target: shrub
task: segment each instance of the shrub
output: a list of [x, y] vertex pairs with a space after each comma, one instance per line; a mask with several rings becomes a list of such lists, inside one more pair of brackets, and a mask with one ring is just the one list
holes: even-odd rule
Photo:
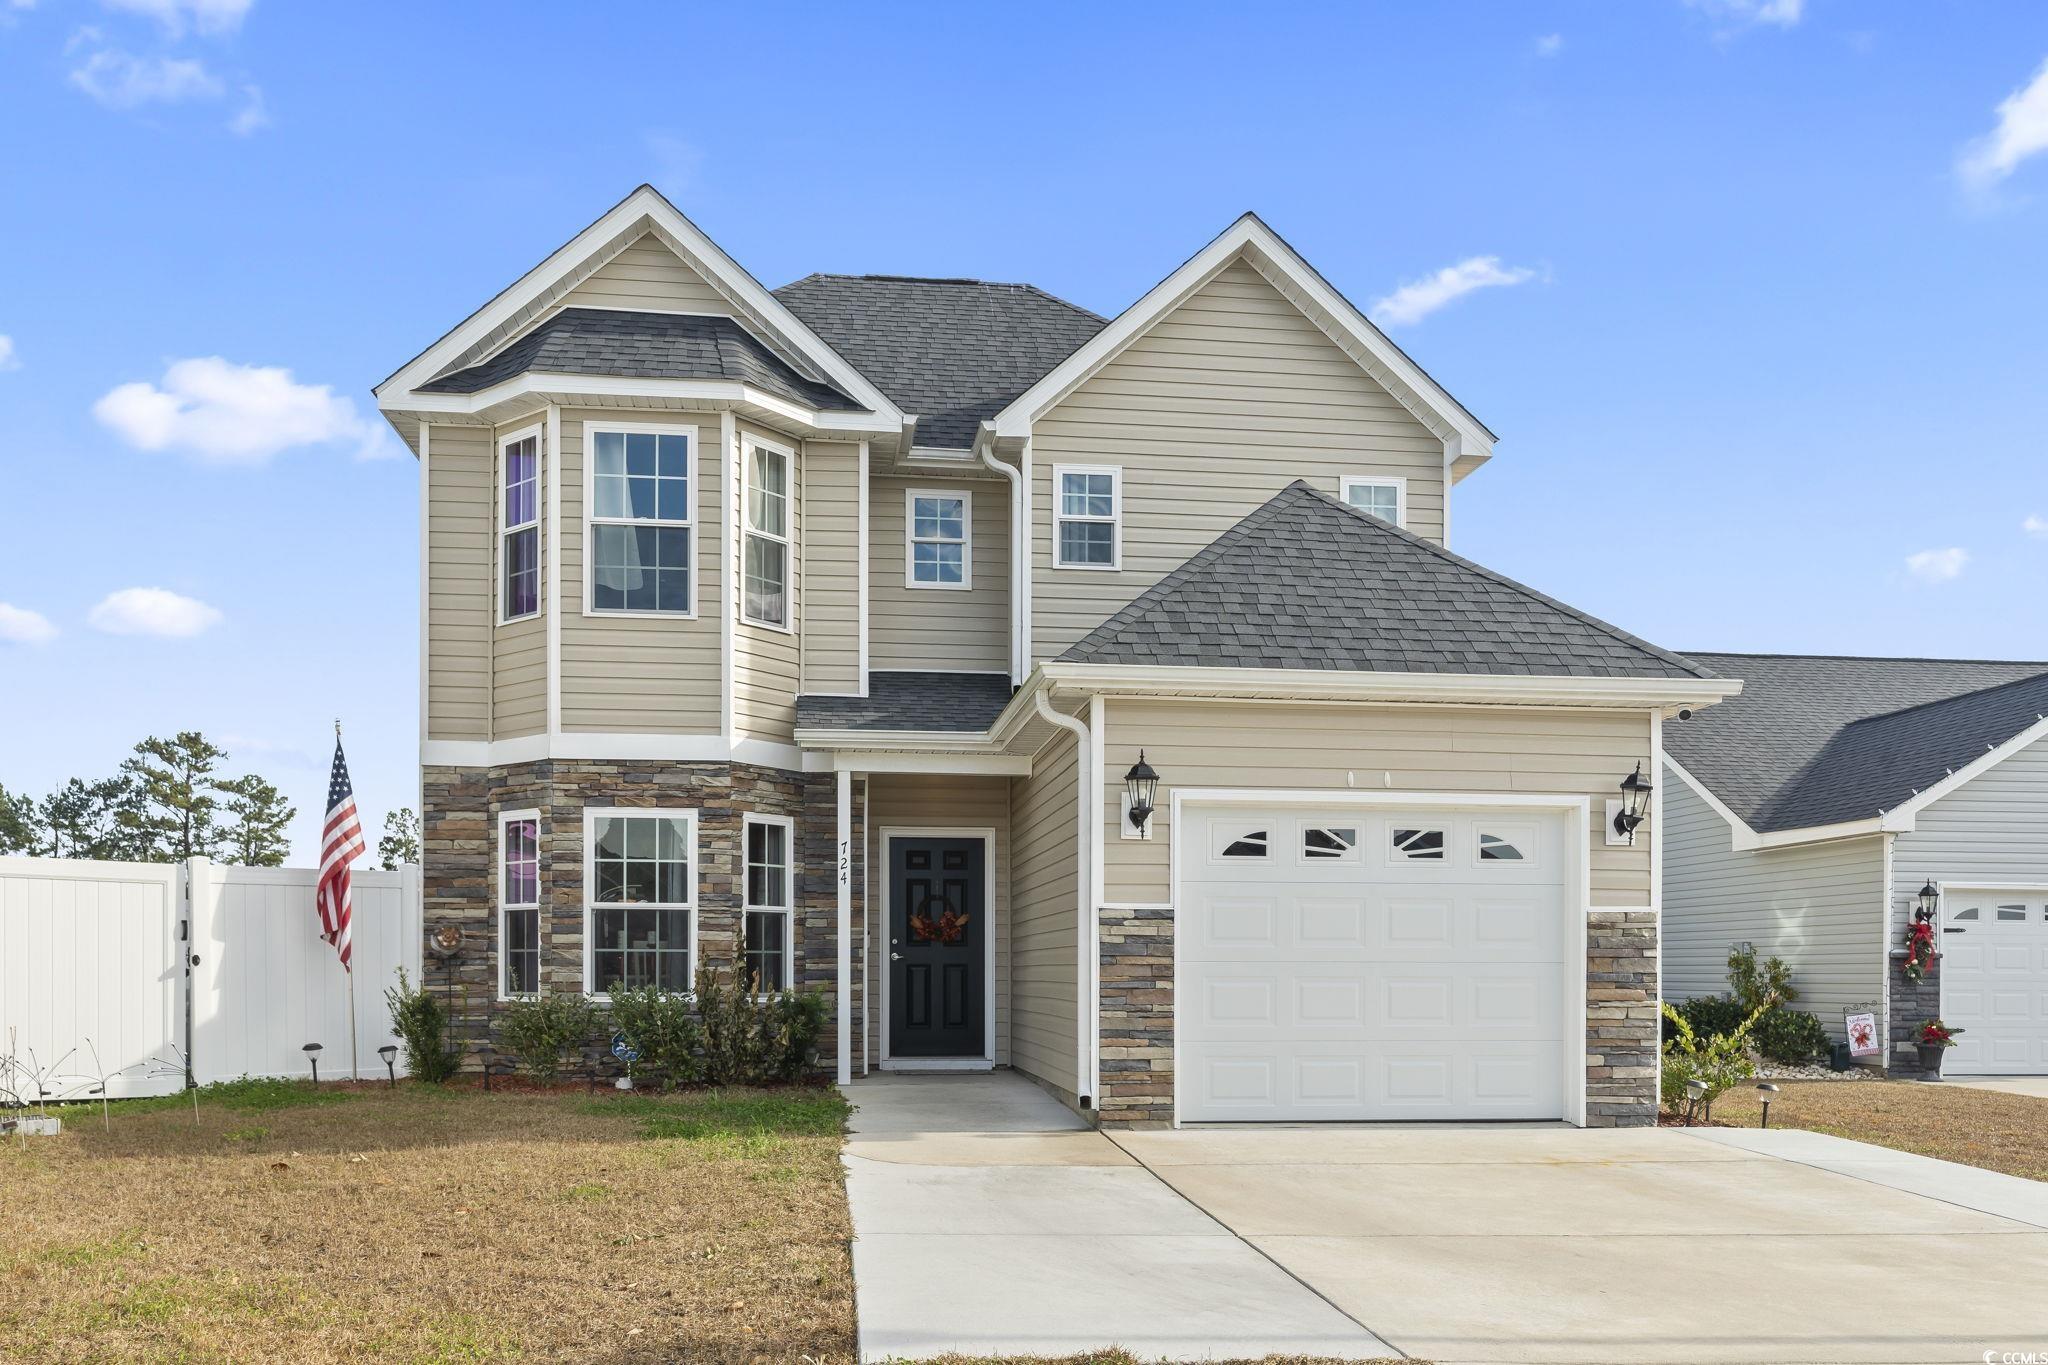
[[1768, 1060], [1790, 1065], [1810, 1064], [1826, 1056], [1832, 1044], [1822, 1023], [1814, 1014], [1806, 1011], [1777, 1008], [1764, 1013], [1752, 1033], [1759, 1052]]
[[535, 1079], [545, 1082], [556, 1078], [568, 1053], [581, 1049], [596, 1035], [597, 1012], [589, 998], [581, 994], [547, 994], [511, 1002], [505, 1008], [499, 1032], [506, 1047]]
[[664, 991], [652, 985], [631, 990], [616, 982], [611, 987], [611, 1014], [615, 1026], [641, 1054], [637, 1066], [660, 1072], [665, 1089], [698, 1080], [702, 1075], [701, 1051], [704, 1037], [688, 996]]
[[709, 1081], [718, 1086], [753, 1083], [765, 1074], [768, 1049], [763, 1014], [749, 988], [752, 982], [736, 972], [717, 970], [707, 965], [699, 968], [696, 979], [696, 994], [703, 1039], [704, 1073]]
[[1688, 1083], [1697, 1078], [1705, 1083], [1701, 1117], [1710, 1119], [1712, 1102], [1739, 1082], [1754, 1075], [1755, 1069], [1745, 1050], [1751, 1030], [1764, 1012], [1760, 1009], [1752, 1013], [1732, 1031], [1702, 1039], [1684, 1015], [1667, 1003], [1662, 1012], [1675, 1028], [1676, 1036], [1664, 1044], [1660, 1091], [1661, 1102], [1669, 1111], [1682, 1111], [1688, 1101]]
[[447, 1013], [441, 1000], [430, 992], [424, 983], [414, 989], [401, 967], [397, 985], [386, 989], [385, 996], [390, 1011], [393, 1031], [399, 1039], [410, 1075], [420, 1080], [437, 1084], [444, 1083], [457, 1072], [460, 1062], [460, 1053], [449, 1046]]
[[1791, 970], [1783, 960], [1774, 956], [1759, 964], [1754, 946], [1746, 941], [1732, 945], [1727, 961], [1727, 976], [1734, 1000], [1744, 1015], [1793, 1003], [1798, 999], [1798, 992], [1790, 983]]
[[768, 1062], [775, 1079], [787, 1082], [801, 1079], [813, 1066], [828, 1010], [826, 998], [821, 992], [783, 991], [767, 1004]]
[[[1676, 1010], [1699, 1036], [1706, 1037], [1725, 1035], [1740, 1026], [1746, 1015], [1730, 996], [1720, 995], [1695, 997], [1677, 1004]], [[1668, 1015], [1664, 1022], [1663, 1032], [1666, 1040], [1676, 1036], [1676, 1026]]]

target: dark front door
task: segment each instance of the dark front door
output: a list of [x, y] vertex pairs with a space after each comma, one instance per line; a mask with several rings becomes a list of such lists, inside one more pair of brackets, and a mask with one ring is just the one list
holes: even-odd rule
[[981, 1057], [985, 1051], [986, 935], [990, 930], [986, 900], [985, 844], [978, 838], [894, 837], [889, 840], [890, 1056], [898, 1058]]

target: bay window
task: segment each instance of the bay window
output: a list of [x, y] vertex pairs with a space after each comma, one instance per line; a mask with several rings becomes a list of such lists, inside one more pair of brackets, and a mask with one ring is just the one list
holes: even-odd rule
[[621, 985], [629, 989], [653, 985], [665, 991], [684, 992], [694, 987], [696, 812], [612, 808], [585, 812], [586, 872], [586, 988], [602, 995]]
[[686, 616], [693, 614], [694, 478], [694, 439], [690, 430], [620, 427], [592, 423], [585, 426], [589, 609], [593, 613], [642, 614]]
[[499, 998], [533, 995], [539, 992], [539, 928], [540, 884], [538, 843], [539, 813], [535, 809], [502, 813], [499, 819], [498, 860]]
[[750, 441], [745, 449], [745, 505], [743, 617], [746, 621], [788, 630], [790, 624], [788, 581], [790, 566], [789, 492], [790, 452]]
[[523, 433], [500, 442], [499, 477], [499, 621], [505, 624], [539, 614], [540, 575], [540, 435], [537, 430]]
[[744, 935], [743, 954], [745, 970], [759, 993], [771, 993], [791, 987], [794, 871], [793, 858], [793, 823], [789, 818], [748, 814], [743, 819], [744, 876], [743, 895]]

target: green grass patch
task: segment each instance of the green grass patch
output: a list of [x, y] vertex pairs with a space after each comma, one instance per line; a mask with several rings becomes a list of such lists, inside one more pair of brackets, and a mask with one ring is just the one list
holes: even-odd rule
[[226, 1131], [223, 1136], [226, 1141], [237, 1143], [253, 1143], [269, 1137], [271, 1130], [261, 1125], [250, 1125]]
[[599, 1202], [609, 1198], [612, 1193], [611, 1187], [602, 1183], [592, 1182], [574, 1185], [562, 1191], [558, 1197], [565, 1202]]
[[[237, 1112], [257, 1113], [306, 1106], [349, 1102], [358, 1097], [346, 1091], [313, 1086], [309, 1080], [243, 1077], [237, 1080], [212, 1083], [197, 1089], [201, 1109], [211, 1105]], [[172, 1095], [110, 1101], [115, 1115], [134, 1115], [190, 1108], [194, 1099], [188, 1090]], [[97, 1100], [49, 1106], [53, 1111], [65, 1113], [96, 1112], [101, 1108]]]
[[30, 1258], [38, 1264], [64, 1268], [82, 1268], [126, 1258], [143, 1250], [144, 1244], [140, 1232], [129, 1231], [107, 1241], [49, 1248]]
[[834, 1136], [842, 1131], [848, 1108], [835, 1091], [790, 1089], [786, 1090], [733, 1092], [713, 1091], [667, 1096], [625, 1096], [615, 1099], [584, 1101], [583, 1113], [638, 1119], [641, 1135], [647, 1138], [760, 1146], [764, 1155], [773, 1144], [761, 1139], [808, 1136]]

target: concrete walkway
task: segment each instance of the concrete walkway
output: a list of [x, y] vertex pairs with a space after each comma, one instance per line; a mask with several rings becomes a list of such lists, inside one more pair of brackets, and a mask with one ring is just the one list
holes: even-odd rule
[[2027, 1076], [2023, 1077], [1944, 1077], [1938, 1084], [1949, 1086], [2013, 1094], [2035, 1098], [2048, 1099], [2048, 1076]]
[[950, 1352], [1060, 1356], [1119, 1345], [1146, 1359], [1200, 1360], [1285, 1354], [1360, 1359], [1393, 1355], [1383, 1343], [1310, 1291], [1028, 1081], [1009, 1074], [875, 1077], [844, 1088], [855, 1108], [845, 1160], [855, 1233], [853, 1253], [861, 1359], [922, 1359]]

